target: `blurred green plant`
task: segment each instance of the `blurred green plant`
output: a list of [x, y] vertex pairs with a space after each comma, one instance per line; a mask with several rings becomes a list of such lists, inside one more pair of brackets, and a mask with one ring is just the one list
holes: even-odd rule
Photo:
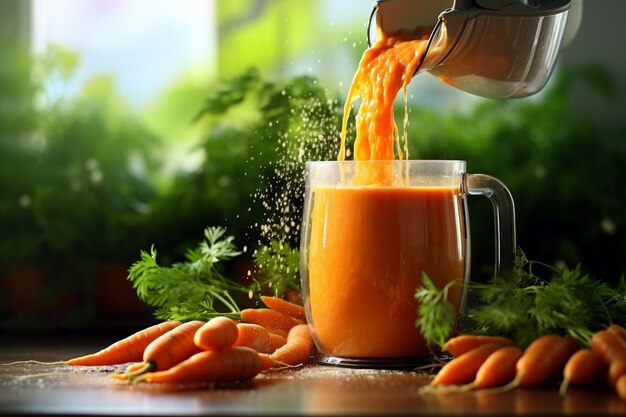
[[32, 57], [28, 48], [8, 42], [1, 46], [2, 63], [11, 61], [11, 65], [0, 65], [0, 183], [3, 191], [0, 195], [0, 278], [7, 272], [27, 265], [41, 271], [43, 288], [31, 288], [33, 294], [42, 291], [51, 296], [57, 293], [69, 293], [76, 301], [74, 318], [87, 319], [93, 309], [94, 285], [97, 264], [104, 262], [130, 263], [137, 251], [150, 237], [149, 233], [141, 234], [147, 229], [151, 200], [156, 197], [152, 175], [157, 166], [155, 148], [159, 145], [156, 137], [144, 128], [116, 92], [113, 80], [107, 77], [95, 78], [77, 96], [52, 98], [44, 87], [46, 80], [52, 78], [69, 79], [79, 62], [79, 56], [57, 45], [51, 46], [44, 57]]
[[305, 160], [335, 158], [339, 143], [333, 143], [340, 125], [340, 100], [318, 84], [314, 78], [304, 76], [276, 82], [262, 79], [257, 69], [250, 69], [224, 82], [206, 97], [194, 119], [206, 123], [207, 131], [198, 145], [203, 157], [201, 165], [190, 172], [182, 171], [176, 175], [163, 197], [154, 208], [154, 219], [177, 219], [176, 230], [164, 230], [158, 235], [168, 240], [159, 243], [170, 248], [192, 246], [189, 238], [206, 224], [218, 224], [226, 227], [229, 233], [236, 236], [240, 244], [251, 248], [274, 239], [297, 242], [304, 185], [302, 181]]

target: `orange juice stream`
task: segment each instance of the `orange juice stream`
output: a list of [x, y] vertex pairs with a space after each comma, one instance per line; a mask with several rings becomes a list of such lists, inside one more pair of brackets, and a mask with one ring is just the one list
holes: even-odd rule
[[[425, 272], [440, 289], [452, 279], [463, 279], [465, 267], [465, 227], [458, 224], [464, 220], [462, 199], [459, 187], [415, 187], [407, 183], [403, 176], [393, 178], [393, 162], [396, 153], [399, 159], [408, 158], [406, 139], [406, 90], [426, 49], [427, 36], [405, 33], [391, 36], [383, 33], [375, 44], [364, 53], [350, 88], [344, 111], [339, 160], [344, 160], [346, 153], [346, 128], [352, 102], [360, 97], [362, 101], [356, 119], [356, 136], [353, 155], [355, 160], [390, 160], [389, 166], [359, 167], [350, 183], [332, 187], [317, 187], [312, 190], [311, 227], [308, 248], [308, 272], [311, 321], [317, 341], [322, 347], [322, 352], [337, 356], [387, 358], [428, 356], [429, 350], [415, 325], [417, 310], [414, 294]], [[393, 104], [399, 90], [403, 89], [405, 104], [404, 130], [401, 143], [394, 117]], [[461, 292], [454, 289], [448, 296], [458, 305]]]

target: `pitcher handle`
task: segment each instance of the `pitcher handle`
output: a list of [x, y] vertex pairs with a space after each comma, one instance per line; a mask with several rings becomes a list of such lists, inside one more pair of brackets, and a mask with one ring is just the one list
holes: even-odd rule
[[495, 242], [495, 276], [500, 277], [508, 275], [513, 271], [516, 241], [515, 211], [513, 198], [509, 190], [501, 181], [494, 177], [483, 174], [465, 174], [464, 184], [467, 194], [472, 195], [480, 195], [488, 197], [492, 203], [494, 210]]

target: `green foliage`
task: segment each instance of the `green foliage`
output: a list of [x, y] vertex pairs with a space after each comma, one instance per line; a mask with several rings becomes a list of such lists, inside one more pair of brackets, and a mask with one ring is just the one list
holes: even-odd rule
[[44, 84], [54, 78], [65, 80], [71, 77], [79, 59], [77, 55], [57, 45], [52, 46], [44, 57], [32, 57], [29, 50], [9, 43], [0, 45], [0, 57], [12, 65], [0, 65], [0, 186], [3, 190], [0, 197], [0, 279], [6, 271], [26, 265], [40, 271], [43, 288], [33, 288], [34, 296], [51, 297], [61, 293], [75, 301], [62, 319], [75, 324], [86, 321], [94, 311], [94, 287], [98, 264], [104, 262], [130, 262], [137, 250], [152, 235], [146, 231], [151, 202], [156, 196], [152, 181], [156, 163], [154, 148], [159, 145], [155, 136], [144, 128], [118, 94], [111, 77], [98, 77], [89, 82], [76, 97], [48, 96]]
[[[529, 260], [519, 251], [516, 257], [515, 267], [511, 276], [492, 278], [487, 284], [470, 283], [468, 287], [472, 295], [476, 300], [461, 319], [459, 330], [464, 333], [497, 335], [510, 337], [521, 347], [527, 346], [539, 336], [549, 333], [569, 334], [587, 346], [593, 333], [613, 323], [626, 324], [626, 288], [623, 277], [615, 287], [581, 272], [581, 268], [559, 270], [546, 264]], [[427, 280], [416, 291], [416, 298], [420, 304], [418, 313], [419, 317], [417, 324], [427, 341], [442, 346], [454, 329], [456, 314], [447, 298], [447, 290], [450, 285], [462, 285], [461, 282], [454, 281], [440, 291]], [[450, 311], [451, 307], [453, 315], [443, 315], [441, 311]], [[544, 274], [538, 275], [537, 268], [544, 268]]]
[[283, 296], [292, 290], [299, 291], [299, 251], [276, 241], [267, 246], [261, 246], [255, 253], [256, 264], [259, 274], [251, 284], [245, 285], [225, 275], [225, 263], [242, 254], [235, 246], [233, 236], [225, 236], [226, 230], [220, 227], [205, 228], [204, 239], [194, 247], [187, 250], [184, 261], [174, 263], [170, 266], [162, 266], [157, 261], [157, 253], [153, 245], [150, 252], [141, 251], [139, 260], [134, 263], [129, 270], [129, 278], [140, 299], [150, 306], [155, 308], [155, 317], [164, 320], [207, 320], [220, 314], [235, 318], [239, 316], [240, 308], [236, 300], [237, 295], [245, 294], [249, 299], [258, 299], [260, 294], [270, 288], [275, 296]]
[[300, 292], [300, 268], [299, 263], [300, 261], [298, 249], [291, 247], [288, 242], [283, 243], [277, 240], [272, 240], [269, 245], [263, 245], [254, 252], [254, 256], [257, 272], [255, 279], [260, 289], [270, 288], [274, 296], [285, 296], [290, 291], [295, 291]]
[[223, 273], [222, 262], [227, 261], [241, 254], [236, 248], [233, 242], [234, 236], [224, 237], [225, 229], [213, 227], [204, 230], [204, 239], [196, 247], [187, 251], [184, 262], [177, 262], [166, 268], [158, 264], [156, 251], [153, 246], [150, 252], [141, 251], [140, 260], [134, 263], [129, 270], [129, 278], [140, 299], [156, 309], [155, 315], [161, 320], [190, 320], [199, 319], [206, 320], [213, 316], [239, 312], [239, 308], [229, 292], [237, 291], [247, 293], [247, 288], [226, 277]]
[[[189, 246], [188, 237], [206, 223], [222, 225], [248, 245], [257, 246], [261, 238], [276, 238], [283, 241], [297, 240], [302, 200], [304, 160], [336, 158], [336, 146], [328, 144], [328, 138], [337, 137], [340, 124], [339, 99], [330, 97], [329, 93], [311, 77], [298, 77], [278, 82], [262, 79], [257, 69], [250, 69], [224, 82], [207, 96], [193, 119], [206, 125], [206, 133], [197, 148], [203, 157], [199, 168], [178, 173], [154, 209], [153, 216], [162, 244], [175, 250], [176, 245]], [[166, 225], [175, 221], [177, 226], [174, 230]]]
[[456, 309], [447, 299], [447, 294], [450, 287], [457, 283], [453, 281], [449, 283], [440, 291], [424, 272], [422, 275], [422, 287], [417, 288], [415, 294], [415, 298], [418, 302], [418, 317], [415, 324], [420, 330], [426, 341], [430, 344], [435, 344], [442, 346], [448, 339], [457, 319]]

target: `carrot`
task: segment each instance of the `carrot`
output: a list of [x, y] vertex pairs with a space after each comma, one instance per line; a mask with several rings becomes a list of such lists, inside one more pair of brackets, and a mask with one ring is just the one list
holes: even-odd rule
[[564, 366], [572, 354], [577, 350], [578, 344], [574, 339], [568, 336], [564, 337], [556, 334], [546, 334], [535, 339], [527, 348], [516, 364], [516, 378], [509, 384], [511, 388], [522, 386], [528, 387], [540, 385], [556, 374], [558, 370]]
[[198, 348], [205, 350], [219, 350], [228, 348], [234, 345], [237, 340], [239, 331], [235, 321], [227, 317], [219, 316], [208, 321], [195, 332], [193, 341]]
[[618, 395], [622, 400], [626, 400], [626, 376], [621, 376], [617, 381], [615, 387], [616, 391]]
[[149, 344], [159, 337], [182, 324], [178, 321], [167, 321], [149, 327], [133, 334], [97, 352], [84, 356], [79, 357], [64, 361], [65, 364], [73, 366], [99, 366], [120, 364], [124, 363], [141, 361], [144, 350]]
[[516, 366], [517, 362], [523, 353], [521, 349], [513, 345], [511, 346], [502, 346], [491, 354], [487, 358], [477, 371], [474, 381], [470, 384], [470, 388], [483, 389], [495, 387], [508, 383], [513, 380], [516, 374]]
[[271, 358], [270, 354], [259, 353], [259, 356], [261, 360], [261, 370], [263, 371], [280, 366], [281, 364]]
[[269, 332], [278, 334], [286, 338], [290, 329], [295, 326], [302, 323], [301, 321], [278, 311], [266, 308], [249, 308], [241, 311], [240, 318], [246, 322], [260, 325], [266, 328]]
[[580, 349], [569, 358], [564, 368], [563, 375], [563, 380], [560, 387], [559, 394], [564, 395], [567, 389], [570, 384], [581, 385], [588, 385], [593, 383], [600, 379], [606, 370], [606, 366], [600, 357], [592, 349]]
[[238, 333], [238, 337], [234, 345], [237, 346], [245, 346], [251, 348], [260, 353], [270, 353], [270, 333], [262, 326], [250, 323], [237, 323]]
[[454, 356], [457, 357], [483, 344], [493, 343], [505, 346], [510, 345], [514, 345], [514, 342], [510, 339], [505, 337], [484, 335], [479, 335], [463, 334], [450, 339], [443, 345], [443, 350], [448, 352]]
[[608, 382], [611, 387], [615, 387], [617, 381], [622, 375], [626, 374], [626, 357], [622, 357], [624, 358], [619, 358], [611, 362], [608, 372]]
[[621, 358], [626, 357], [626, 341], [622, 340], [619, 336], [614, 333], [607, 330], [601, 330], [594, 333], [591, 339], [591, 348], [604, 362], [607, 366], [611, 366], [611, 363]]
[[452, 385], [458, 385], [470, 383], [475, 379], [477, 372], [490, 355], [502, 346], [494, 343], [480, 345], [469, 351], [461, 355], [456, 357], [442, 367], [431, 382], [429, 386]]
[[157, 371], [164, 371], [176, 365], [201, 350], [194, 344], [194, 336], [197, 330], [204, 325], [204, 321], [192, 321], [181, 324], [171, 331], [162, 335], [150, 343], [146, 348], [143, 355], [143, 362], [144, 366], [130, 373], [126, 373], [126, 377], [132, 379], [147, 372]]
[[241, 346], [237, 346], [215, 351], [208, 350], [197, 353], [167, 370], [147, 373], [141, 376], [138, 380], [156, 383], [200, 383], [229, 382], [249, 380], [255, 377], [262, 370], [262, 361], [258, 353], [253, 349]]
[[305, 309], [301, 306], [278, 297], [262, 296], [261, 297], [262, 302], [269, 308], [273, 310], [278, 311], [282, 313], [290, 316], [294, 318], [302, 321], [306, 321]]
[[269, 333], [270, 338], [269, 345], [269, 353], [271, 353], [284, 346], [287, 342], [287, 338], [284, 337], [280, 335], [273, 333]]
[[626, 342], [626, 329], [622, 326], [618, 324], [612, 324], [606, 328], [606, 330], [617, 335], [623, 340]]
[[299, 365], [308, 361], [314, 349], [314, 344], [308, 324], [298, 324], [289, 331], [286, 344], [273, 352], [269, 357], [278, 363], [290, 365]]

